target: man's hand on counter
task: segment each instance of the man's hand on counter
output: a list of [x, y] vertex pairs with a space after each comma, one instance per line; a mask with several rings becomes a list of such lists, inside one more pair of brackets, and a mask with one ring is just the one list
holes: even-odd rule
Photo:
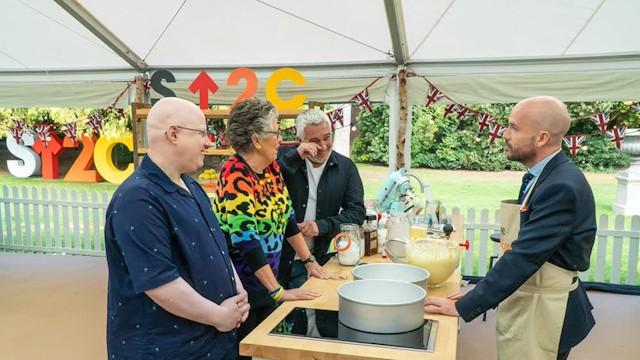
[[449, 315], [450, 316], [460, 316], [455, 306], [456, 300], [452, 300], [448, 298], [433, 297], [429, 297], [425, 299], [424, 306], [424, 310], [428, 313]]
[[330, 277], [324, 268], [321, 266], [315, 261], [305, 264], [305, 267], [307, 271], [308, 277], [315, 277], [321, 279], [329, 279]]
[[466, 293], [465, 291], [459, 290], [455, 292], [448, 295], [447, 298], [447, 299], [456, 301], [462, 298]]
[[293, 289], [285, 290], [281, 301], [307, 300], [312, 300], [322, 295], [317, 292], [304, 288], [295, 288]]

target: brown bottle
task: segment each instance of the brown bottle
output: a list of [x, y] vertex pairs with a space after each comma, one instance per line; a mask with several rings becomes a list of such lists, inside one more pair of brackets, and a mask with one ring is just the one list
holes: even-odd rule
[[378, 251], [378, 236], [377, 227], [375, 223], [377, 216], [374, 214], [369, 214], [365, 216], [365, 221], [362, 228], [363, 229], [364, 249], [364, 255], [369, 256], [376, 255]]

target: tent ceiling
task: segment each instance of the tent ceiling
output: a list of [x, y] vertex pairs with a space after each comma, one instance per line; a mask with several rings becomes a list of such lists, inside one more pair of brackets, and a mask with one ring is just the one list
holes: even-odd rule
[[[640, 83], [640, 24], [637, 20], [640, 2], [629, 0], [429, 0], [402, 0], [402, 12], [406, 35], [409, 70], [428, 77], [448, 95], [460, 102], [491, 102], [514, 101], [524, 96], [542, 93], [553, 93], [567, 100], [637, 99]], [[308, 81], [305, 92], [317, 95], [313, 100], [339, 99], [345, 90], [367, 85], [373, 77], [393, 75], [396, 68], [395, 51], [384, 1], [355, 0], [351, 1], [243, 0], [234, 1], [212, 0], [76, 0], [81, 5], [153, 69], [170, 68], [176, 72], [178, 92], [185, 93], [185, 83], [194, 78], [198, 70], [207, 69], [221, 86], [232, 68], [243, 66], [254, 68], [262, 80], [275, 68], [289, 66], [298, 67]], [[3, 2], [0, 19], [0, 106], [102, 106], [109, 101], [104, 94], [132, 79], [137, 72], [102, 41], [52, 0], [8, 0]], [[73, 95], [93, 91], [96, 95], [64, 98], [64, 94], [54, 94], [62, 83]], [[423, 100], [421, 90], [408, 92], [416, 104]], [[376, 89], [371, 98], [380, 101], [385, 95]], [[420, 82], [412, 80], [411, 87], [421, 88]], [[291, 90], [284, 85], [283, 94]]]

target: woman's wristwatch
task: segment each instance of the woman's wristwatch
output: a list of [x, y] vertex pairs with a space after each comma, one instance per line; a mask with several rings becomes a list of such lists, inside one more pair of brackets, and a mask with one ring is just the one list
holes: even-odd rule
[[316, 259], [312, 253], [306, 260], [302, 260], [302, 264], [305, 265], [316, 261]]

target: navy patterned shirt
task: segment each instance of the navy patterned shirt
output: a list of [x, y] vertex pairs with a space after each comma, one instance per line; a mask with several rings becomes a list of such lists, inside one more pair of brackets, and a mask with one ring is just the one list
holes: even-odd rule
[[212, 211], [210, 200], [200, 186], [187, 175], [182, 177], [190, 192], [178, 187], [150, 158], [145, 157], [137, 169], [115, 192], [107, 210], [105, 229], [106, 256], [109, 270], [107, 324], [107, 341], [108, 359], [234, 359], [237, 355], [237, 340], [235, 332], [221, 333], [214, 327], [195, 322], [173, 315], [162, 308], [144, 293], [181, 277], [202, 296], [218, 304], [235, 295], [236, 291], [233, 269], [227, 251], [226, 240]]

